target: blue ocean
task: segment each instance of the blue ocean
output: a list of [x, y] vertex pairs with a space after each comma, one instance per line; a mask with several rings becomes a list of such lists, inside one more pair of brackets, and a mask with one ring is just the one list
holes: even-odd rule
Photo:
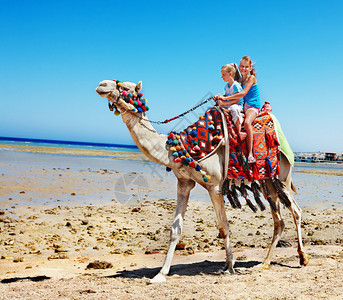
[[40, 139], [20, 138], [10, 137], [0, 137], [0, 144], [17, 145], [21, 145], [43, 147], [55, 147], [77, 149], [100, 150], [111, 151], [134, 152], [141, 152], [136, 145], [126, 145], [120, 144], [100, 143], [86, 142], [72, 141], [52, 140]]

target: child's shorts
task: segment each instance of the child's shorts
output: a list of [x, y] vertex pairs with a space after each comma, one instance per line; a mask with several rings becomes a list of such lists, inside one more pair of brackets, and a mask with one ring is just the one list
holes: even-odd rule
[[234, 124], [235, 124], [238, 119], [241, 124], [243, 122], [243, 118], [242, 114], [243, 110], [241, 105], [237, 104], [233, 104], [229, 106], [222, 106], [223, 108], [228, 109], [232, 117], [232, 120]]
[[244, 106], [244, 112], [248, 111], [246, 110], [251, 110], [255, 111], [257, 115], [259, 114], [260, 110], [260, 109], [249, 105], [245, 103]]

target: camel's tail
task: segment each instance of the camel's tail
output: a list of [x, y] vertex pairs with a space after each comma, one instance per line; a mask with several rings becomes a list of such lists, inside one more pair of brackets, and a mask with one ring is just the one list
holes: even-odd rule
[[292, 180], [291, 185], [291, 189], [297, 194], [298, 193], [296, 188]]

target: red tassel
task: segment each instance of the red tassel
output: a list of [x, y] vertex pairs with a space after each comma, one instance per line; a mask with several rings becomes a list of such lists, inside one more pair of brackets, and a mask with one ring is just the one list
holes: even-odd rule
[[276, 135], [274, 132], [273, 136], [274, 140], [274, 145], [279, 146], [280, 145]]
[[254, 180], [258, 180], [259, 178], [259, 171], [257, 167], [257, 166], [256, 162], [255, 164], [252, 164], [252, 168]]
[[271, 136], [266, 130], [265, 132], [265, 136], [267, 148], [270, 149], [272, 148], [274, 144], [274, 140]]
[[230, 137], [229, 141], [231, 145], [235, 148], [240, 144], [235, 140], [235, 139]]
[[248, 169], [246, 172], [247, 178], [250, 182], [253, 181], [253, 177], [251, 171]]

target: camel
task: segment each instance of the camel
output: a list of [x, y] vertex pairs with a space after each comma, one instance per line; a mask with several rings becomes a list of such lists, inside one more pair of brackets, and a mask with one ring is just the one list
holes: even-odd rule
[[[142, 83], [141, 81], [136, 84], [131, 82], [122, 82], [119, 84], [113, 80], [103, 80], [95, 90], [101, 97], [105, 97], [120, 110], [121, 116], [138, 148], [152, 161], [165, 166], [171, 168], [177, 179], [177, 205], [173, 222], [171, 227], [170, 240], [169, 246], [163, 266], [157, 275], [151, 279], [152, 283], [165, 281], [170, 269], [175, 249], [182, 231], [184, 218], [190, 194], [196, 183], [199, 184], [207, 190], [211, 199], [217, 219], [219, 232], [224, 241], [226, 257], [226, 265], [223, 271], [226, 274], [234, 274], [234, 260], [229, 238], [229, 228], [222, 191], [222, 187], [224, 180], [224, 155], [225, 147], [218, 147], [218, 150], [212, 155], [200, 162], [201, 169], [212, 177], [208, 182], [204, 182], [202, 175], [193, 168], [174, 162], [171, 154], [166, 145], [167, 135], [158, 133], [152, 126], [144, 112], [134, 114], [131, 111], [132, 105], [123, 101], [123, 92], [138, 93], [142, 90]], [[303, 267], [309, 263], [309, 255], [304, 251], [301, 234], [301, 210], [293, 198], [291, 190], [292, 184], [291, 174], [292, 166], [284, 155], [281, 155], [280, 172], [279, 178], [284, 185], [284, 191], [292, 204], [288, 207], [294, 219], [298, 240], [298, 251], [300, 263]], [[274, 225], [274, 230], [271, 244], [265, 260], [261, 266], [266, 269], [269, 267], [275, 248], [280, 238], [285, 226], [280, 210], [280, 200], [276, 191], [271, 184], [271, 180], [267, 180], [267, 184], [271, 193], [271, 197], [276, 207], [276, 211], [271, 209]]]

